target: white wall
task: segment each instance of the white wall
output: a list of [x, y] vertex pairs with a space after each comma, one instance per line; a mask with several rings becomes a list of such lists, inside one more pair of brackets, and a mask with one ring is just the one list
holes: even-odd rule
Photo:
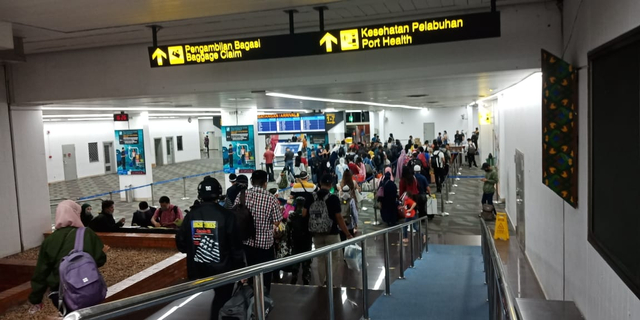
[[423, 123], [435, 122], [435, 135], [437, 136], [438, 132], [442, 132], [447, 131], [452, 143], [456, 130], [465, 130], [467, 127], [468, 119], [462, 120], [461, 114], [467, 114], [466, 107], [451, 107], [449, 108], [430, 108], [430, 110], [396, 109], [386, 109], [384, 115], [384, 130], [385, 136], [381, 135], [381, 139], [385, 140], [389, 133], [393, 133], [395, 138], [400, 140], [403, 144], [406, 144], [411, 134], [414, 138], [419, 137], [422, 142], [424, 142], [423, 131]]
[[[78, 178], [100, 175], [105, 174], [103, 142], [115, 142], [114, 126], [113, 121], [87, 121], [53, 122], [44, 122], [43, 128], [44, 134], [45, 158], [47, 169], [48, 182], [65, 181], [64, 174], [62, 152], [62, 145], [71, 144], [75, 145], [75, 151]], [[99, 161], [90, 163], [89, 160], [88, 143], [97, 142], [98, 144]], [[115, 155], [112, 155], [112, 163], [115, 159]], [[15, 111], [12, 113], [19, 113], [25, 111]]]
[[[163, 138], [163, 158], [165, 165], [167, 162], [166, 145], [166, 137], [173, 137], [173, 143], [176, 163], [194, 160], [201, 158], [200, 151], [199, 125], [197, 121], [188, 122], [186, 118], [181, 118], [177, 119], [154, 119], [149, 121], [149, 126], [152, 148], [154, 148], [154, 140], [157, 138]], [[178, 151], [177, 144], [177, 136], [182, 136], [183, 144], [183, 151]], [[155, 156], [150, 159], [155, 164]]]
[[[62, 145], [71, 144], [76, 145], [76, 159], [78, 178], [101, 175], [105, 174], [103, 142], [115, 142], [114, 121], [78, 121], [44, 122], [43, 131], [48, 183], [64, 181], [64, 173], [62, 159]], [[186, 118], [178, 119], [155, 119], [149, 121], [151, 143], [147, 148], [147, 160], [155, 164], [155, 152], [153, 142], [155, 138], [162, 138], [164, 147], [166, 137], [173, 137], [176, 163], [200, 159], [199, 122], [188, 123]], [[98, 142], [99, 162], [89, 163], [88, 145], [89, 142]], [[181, 135], [183, 136], [183, 151], [177, 151], [177, 137]], [[166, 151], [162, 157], [166, 164]], [[23, 111], [15, 111], [14, 113], [25, 112]], [[132, 122], [136, 116], [132, 115]], [[112, 162], [116, 157], [112, 155]]]
[[209, 146], [210, 150], [214, 150], [214, 146], [217, 146], [214, 142], [215, 140], [219, 140], [221, 136], [221, 130], [214, 126], [212, 119], [198, 119], [200, 148], [204, 148], [204, 136], [208, 134], [210, 141]]
[[[0, 219], [3, 221], [0, 224], [0, 257], [2, 257], [21, 251], [20, 232], [18, 218], [17, 193], [16, 188], [12, 145], [10, 125], [10, 115], [5, 93], [4, 87], [0, 86], [0, 151], [0, 164], [0, 182], [0, 203], [2, 203], [2, 210], [0, 210]], [[4, 79], [4, 68], [0, 67], [0, 79]]]
[[[503, 165], [508, 165], [508, 170], [501, 170], [501, 179], [507, 182], [507, 209], [510, 216], [515, 215], [513, 150], [517, 148], [525, 152], [525, 196], [527, 253], [548, 299], [574, 300], [586, 319], [640, 319], [640, 301], [620, 279], [604, 260], [587, 241], [588, 219], [588, 139], [579, 139], [579, 201], [577, 210], [564, 202], [541, 183], [541, 101], [540, 82], [525, 89], [507, 93], [499, 101], [502, 127], [500, 131]], [[637, 14], [640, 10], [640, 2], [636, 0], [598, 1], [565, 0], [564, 5], [564, 39], [571, 42], [567, 47], [565, 59], [574, 65], [582, 68], [579, 72], [579, 137], [586, 137], [588, 133], [588, 51], [640, 25]], [[559, 56], [563, 53], [559, 50], [551, 51]], [[577, 17], [577, 25], [573, 27], [573, 21]]]
[[16, 160], [15, 171], [17, 178], [17, 188], [19, 204], [19, 214], [21, 223], [20, 230], [24, 247], [26, 250], [40, 245], [44, 239], [43, 233], [51, 230], [51, 224], [49, 196], [45, 159], [45, 150], [43, 141], [39, 132], [43, 131], [42, 115], [41, 111], [12, 112], [14, 147]]

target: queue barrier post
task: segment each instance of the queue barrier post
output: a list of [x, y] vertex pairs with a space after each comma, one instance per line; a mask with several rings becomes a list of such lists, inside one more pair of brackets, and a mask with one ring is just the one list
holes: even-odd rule
[[189, 200], [189, 197], [187, 197], [186, 184], [186, 177], [182, 177], [183, 181], [183, 197], [180, 199], [185, 200]]

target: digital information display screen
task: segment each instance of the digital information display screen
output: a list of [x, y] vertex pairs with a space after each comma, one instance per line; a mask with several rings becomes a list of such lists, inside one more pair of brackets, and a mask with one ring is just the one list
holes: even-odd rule
[[278, 119], [272, 118], [268, 118], [270, 119], [258, 119], [258, 133], [277, 133], [278, 131]]
[[258, 134], [283, 133], [314, 132], [326, 132], [326, 122], [325, 115], [316, 115], [302, 116], [298, 113], [289, 113], [285, 114], [276, 114], [258, 115]]
[[302, 130], [305, 132], [324, 132], [325, 130], [325, 116], [323, 115], [318, 115], [314, 116], [302, 117]]

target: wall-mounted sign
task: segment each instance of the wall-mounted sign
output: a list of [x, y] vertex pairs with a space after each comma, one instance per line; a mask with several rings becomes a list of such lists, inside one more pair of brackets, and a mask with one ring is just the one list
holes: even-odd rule
[[114, 121], [129, 121], [129, 115], [125, 113], [120, 113], [122, 114], [115, 114], [113, 115], [114, 119]]
[[255, 150], [253, 126], [251, 125], [247, 125], [243, 126], [222, 126], [222, 133], [223, 169], [225, 173], [235, 173], [236, 168], [240, 170], [244, 173], [249, 173], [256, 169], [255, 158]]
[[350, 52], [406, 46], [496, 37], [500, 37], [500, 12], [489, 12], [436, 18], [420, 19], [394, 23], [318, 32], [236, 39], [232, 39], [154, 47], [147, 48], [151, 67], [162, 67], [251, 60], [267, 59]]
[[142, 175], [146, 174], [145, 151], [143, 133], [143, 129], [136, 129], [132, 130], [116, 130], [115, 134], [117, 142], [116, 145], [117, 171], [118, 175]]

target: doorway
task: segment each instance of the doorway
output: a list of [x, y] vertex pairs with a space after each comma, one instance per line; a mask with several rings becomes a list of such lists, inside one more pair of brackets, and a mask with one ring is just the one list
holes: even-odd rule
[[77, 180], [77, 168], [76, 164], [75, 145], [71, 144], [67, 145], [62, 145], [63, 163], [63, 167], [64, 171], [65, 181]]
[[154, 141], [155, 156], [155, 160], [156, 166], [162, 166], [164, 165], [163, 156], [163, 149], [162, 138], [155, 138]]
[[524, 155], [520, 150], [516, 150], [515, 160], [516, 168], [516, 209], [517, 215], [516, 234], [521, 248], [524, 252], [526, 243], [525, 240], [525, 195], [524, 172]]
[[105, 170], [105, 174], [111, 174], [116, 172], [114, 164], [115, 162], [113, 156], [114, 158], [113, 142], [103, 142], [104, 160]]
[[429, 123], [423, 123], [423, 132], [424, 142], [429, 143], [435, 139], [435, 123], [431, 122]]
[[166, 144], [167, 160], [166, 162], [167, 164], [171, 164], [175, 163], [174, 147], [173, 141], [173, 137], [167, 137], [166, 140]]

